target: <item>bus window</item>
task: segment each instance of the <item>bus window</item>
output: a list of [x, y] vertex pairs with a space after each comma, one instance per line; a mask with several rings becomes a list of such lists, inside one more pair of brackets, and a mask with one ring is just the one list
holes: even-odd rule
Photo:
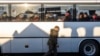
[[77, 20], [80, 21], [100, 21], [100, 12], [99, 14], [100, 10], [100, 5], [98, 4], [77, 4], [76, 6], [78, 11], [77, 16]]
[[0, 4], [0, 21], [8, 21], [9, 20], [8, 15], [9, 17], [9, 11], [8, 13], [9, 9], [8, 11], [8, 5], [6, 4]]
[[99, 34], [100, 30], [100, 27], [96, 26], [98, 27], [94, 27], [93, 30], [93, 36], [98, 37], [100, 36], [100, 32]]
[[12, 4], [11, 11], [11, 16], [13, 17], [12, 20], [13, 21], [19, 21], [17, 22], [22, 21], [28, 21], [29, 23], [29, 21], [33, 22], [36, 21], [40, 21], [41, 20], [39, 11], [38, 11], [40, 7], [41, 9], [41, 4]]
[[[74, 7], [70, 4], [44, 4], [44, 7], [41, 9], [45, 9], [40, 11], [43, 12], [44, 16], [43, 20], [46, 21], [68, 21], [72, 20], [71, 15], [72, 17], [72, 7]], [[68, 16], [70, 17], [67, 17]]]

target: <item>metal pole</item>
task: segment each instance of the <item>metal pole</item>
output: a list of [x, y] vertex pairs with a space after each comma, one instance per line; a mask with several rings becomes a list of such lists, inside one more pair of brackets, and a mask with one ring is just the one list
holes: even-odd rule
[[8, 4], [8, 8], [9, 16], [9, 20], [11, 20], [11, 15], [12, 17], [11, 10], [11, 4]]
[[44, 11], [44, 4], [41, 4], [41, 21], [45, 20], [44, 19], [45, 12]]
[[73, 21], [74, 21], [78, 20], [76, 18], [77, 15], [76, 4], [73, 4]]

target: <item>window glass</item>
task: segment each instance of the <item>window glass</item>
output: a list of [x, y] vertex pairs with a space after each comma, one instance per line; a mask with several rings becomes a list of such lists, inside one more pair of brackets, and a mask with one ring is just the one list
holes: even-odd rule
[[41, 8], [44, 10], [40, 10], [43, 12], [44, 16], [43, 20], [46, 21], [71, 21], [72, 19], [73, 14], [71, 13], [73, 13], [72, 10], [73, 6], [70, 4], [44, 4], [44, 8]]
[[41, 8], [41, 4], [12, 4], [11, 11], [12, 21], [25, 21], [25, 22], [29, 21], [27, 22], [32, 21], [32, 22], [35, 21], [40, 21], [41, 19], [39, 11], [39, 8]]
[[6, 4], [0, 4], [0, 21], [8, 21], [9, 19], [8, 18], [9, 14], [8, 9], [8, 5]]
[[12, 22], [42, 22], [40, 21], [45, 22], [49, 22], [47, 21], [52, 22], [50, 21], [59, 22], [64, 22], [69, 21], [67, 22], [71, 21], [76, 22], [80, 21], [78, 22], [83, 21], [83, 22], [86, 21], [88, 22], [93, 21], [100, 21], [100, 4], [63, 4], [61, 3], [57, 4], [59, 3], [54, 4], [50, 3], [52, 4], [0, 4], [0, 21], [9, 22], [9, 21]]
[[77, 21], [100, 21], [100, 5], [98, 4], [77, 4], [76, 6], [78, 7], [76, 7], [78, 11], [77, 12]]

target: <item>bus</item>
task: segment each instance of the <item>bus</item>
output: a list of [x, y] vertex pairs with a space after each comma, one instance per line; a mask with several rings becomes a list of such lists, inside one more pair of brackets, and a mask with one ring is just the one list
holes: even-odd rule
[[51, 29], [56, 26], [59, 26], [60, 30], [59, 32], [58, 43], [59, 47], [57, 52], [60, 53], [80, 53], [81, 56], [96, 56], [99, 54], [100, 50], [100, 29], [100, 2], [99, 0], [85, 1], [73, 1], [75, 0], [67, 1], [63, 0], [61, 1], [53, 0], [55, 1], [50, 0], [42, 1], [30, 1], [32, 0], [21, 1], [13, 0], [15, 1], [7, 0], [1, 0], [0, 3], [0, 54], [4, 55], [13, 54], [19, 54], [24, 53], [22, 54], [29, 53], [44, 53], [48, 51], [48, 48], [47, 43], [50, 33], [50, 29]]

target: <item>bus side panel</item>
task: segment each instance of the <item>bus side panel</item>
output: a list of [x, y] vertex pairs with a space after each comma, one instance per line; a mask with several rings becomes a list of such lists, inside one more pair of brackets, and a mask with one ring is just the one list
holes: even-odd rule
[[72, 39], [70, 38], [59, 38], [58, 41], [58, 46], [59, 44], [58, 51], [59, 52], [71, 52], [72, 48], [71, 50]]
[[87, 38], [80, 38], [76, 37], [78, 38], [72, 38], [71, 37], [72, 41], [70, 48], [71, 46], [71, 52], [79, 52], [79, 47], [82, 41], [86, 39]]
[[96, 42], [99, 42], [100, 45], [100, 37], [94, 39], [98, 41]]
[[[58, 43], [59, 47], [58, 48], [58, 52], [71, 52], [71, 41], [72, 43], [71, 38], [58, 38]], [[48, 51], [48, 47], [47, 44], [48, 38], [43, 38], [43, 52], [47, 52]]]
[[43, 52], [47, 52], [48, 50], [47, 42], [48, 42], [49, 37], [47, 38], [43, 38]]
[[11, 53], [11, 38], [0, 38], [0, 43], [1, 49], [1, 53]]
[[[62, 52], [60, 53], [65, 52], [72, 52], [72, 53], [76, 52], [74, 53], [79, 52], [79, 47], [82, 41], [86, 40], [87, 39], [92, 39], [97, 40], [100, 44], [100, 38], [94, 38], [96, 37], [88, 38], [81, 38], [77, 37], [76, 39], [76, 37], [74, 38], [68, 37], [70, 38], [58, 38], [58, 43], [59, 47], [58, 48], [58, 52]], [[44, 38], [43, 41], [43, 52], [47, 52], [48, 51], [48, 47], [47, 44], [48, 38]]]
[[[72, 29], [71, 36], [72, 37], [99, 37], [100, 35], [99, 31], [100, 29], [100, 22], [73, 22], [75, 23], [71, 22], [65, 22], [64, 24], [64, 28], [68, 28]], [[88, 25], [87, 26], [87, 24], [88, 24]], [[83, 28], [83, 29], [82, 30], [82, 28]], [[95, 29], [95, 30], [94, 31], [94, 29]]]
[[11, 49], [12, 53], [36, 53], [40, 52], [38, 53], [42, 52], [42, 38], [16, 38], [12, 40], [11, 43]]

